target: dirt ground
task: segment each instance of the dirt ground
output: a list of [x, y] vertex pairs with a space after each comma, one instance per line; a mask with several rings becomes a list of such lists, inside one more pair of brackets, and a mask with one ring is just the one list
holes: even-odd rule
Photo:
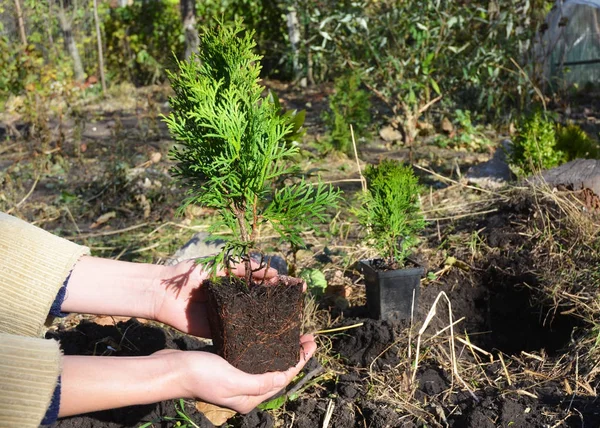
[[[323, 236], [308, 235], [309, 248], [300, 254], [299, 266], [320, 268], [330, 282], [330, 292], [319, 301], [304, 329], [314, 331], [348, 327], [341, 331], [319, 333], [319, 354], [305, 367], [305, 384], [283, 404], [231, 419], [225, 427], [318, 427], [329, 417], [328, 427], [516, 427], [600, 427], [600, 405], [589, 389], [577, 387], [578, 380], [554, 369], [567, 361], [574, 367], [579, 357], [573, 345], [590, 325], [580, 317], [559, 313], [539, 295], [544, 280], [537, 275], [535, 248], [523, 227], [535, 219], [536, 206], [531, 200], [469, 188], [462, 178], [469, 166], [490, 158], [490, 151], [478, 153], [441, 148], [425, 138], [410, 149], [380, 141], [375, 124], [373, 140], [360, 147], [361, 165], [387, 157], [408, 161], [410, 155], [427, 190], [422, 205], [429, 222], [417, 258], [434, 278], [424, 278], [414, 320], [398, 324], [366, 319], [362, 278], [354, 263], [369, 254], [350, 216], [337, 216]], [[76, 114], [60, 120], [53, 116], [45, 131], [4, 119], [0, 147], [0, 207], [50, 231], [91, 247], [94, 255], [132, 261], [163, 262], [195, 232], [205, 230], [215, 213], [194, 208], [175, 215], [184, 193], [170, 179], [168, 151], [172, 143], [159, 114], [168, 112], [168, 90], [157, 86], [79, 106]], [[164, 348], [211, 351], [208, 343], [154, 323], [90, 317], [70, 316], [52, 328], [47, 337], [60, 340], [66, 355], [147, 355]], [[279, 82], [267, 82], [287, 107], [307, 109], [308, 144], [303, 145], [305, 167], [319, 172], [323, 180], [337, 183], [346, 193], [347, 207], [360, 186], [355, 160], [343, 156], [322, 158], [314, 146], [325, 133], [320, 116], [327, 106], [328, 86], [297, 90]], [[159, 427], [192, 426], [177, 413], [182, 410], [197, 427], [213, 427], [190, 400], [165, 402], [101, 412], [61, 420], [52, 427]], [[417, 354], [417, 338], [435, 302], [437, 310], [421, 337], [422, 342]], [[286, 249], [267, 241], [270, 249], [286, 256]], [[15, 136], [11, 128], [19, 130], [21, 138]]]

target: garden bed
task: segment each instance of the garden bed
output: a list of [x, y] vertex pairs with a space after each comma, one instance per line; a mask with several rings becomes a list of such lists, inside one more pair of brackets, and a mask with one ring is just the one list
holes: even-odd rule
[[[229, 422], [233, 427], [322, 426], [328, 409], [332, 412], [329, 427], [411, 427], [415, 426], [486, 427], [575, 427], [600, 425], [600, 404], [596, 402], [597, 373], [594, 325], [600, 325], [596, 303], [598, 261], [595, 222], [572, 199], [561, 199], [549, 190], [482, 192], [465, 186], [458, 173], [490, 154], [445, 149], [421, 140], [411, 150], [423, 183], [431, 187], [422, 204], [430, 222], [418, 256], [430, 275], [422, 281], [420, 300], [413, 319], [397, 325], [366, 319], [362, 281], [353, 262], [368, 254], [350, 218], [341, 218], [322, 228], [333, 236], [324, 240], [320, 234], [308, 235], [311, 247], [299, 255], [300, 266], [321, 269], [331, 285], [346, 291], [318, 299], [319, 309], [309, 313], [305, 328], [308, 332], [355, 326], [341, 331], [318, 334], [319, 352], [304, 370], [313, 376], [294, 397], [278, 408], [236, 417]], [[137, 111], [118, 108], [128, 103], [112, 100], [101, 105], [110, 112], [93, 105], [83, 108], [84, 123], [64, 123], [65, 141], [37, 150], [35, 140], [9, 140], [0, 151], [0, 171], [6, 179], [1, 188], [0, 206], [51, 231], [91, 247], [94, 255], [134, 261], [159, 262], [173, 254], [195, 231], [205, 230], [215, 214], [207, 210], [187, 210], [182, 218], [173, 214], [182, 194], [169, 180], [167, 151], [171, 144], [157, 115], [165, 101], [164, 90], [157, 90], [153, 104], [148, 93], [137, 94], [148, 103]], [[49, 336], [60, 339], [66, 355], [147, 355], [160, 349], [209, 350], [206, 343], [161, 326], [129, 320], [106, 326], [72, 316]], [[60, 420], [54, 427], [175, 427], [181, 410], [200, 427], [212, 426], [189, 399], [183, 403], [173, 401], [102, 412]], [[320, 171], [327, 182], [359, 178], [354, 160], [343, 157], [320, 157], [310, 146], [302, 162]], [[361, 148], [360, 158], [373, 163], [381, 157], [406, 159], [410, 150], [374, 139]], [[320, 135], [318, 116], [324, 107], [323, 95], [310, 90], [309, 132]], [[304, 107], [303, 94], [274, 82], [289, 107]], [[418, 334], [435, 301], [437, 312], [422, 335], [417, 372], [414, 367]], [[358, 181], [339, 181], [340, 186], [351, 195], [361, 187]], [[453, 326], [451, 333], [448, 304], [441, 293], [445, 293], [451, 303]]]

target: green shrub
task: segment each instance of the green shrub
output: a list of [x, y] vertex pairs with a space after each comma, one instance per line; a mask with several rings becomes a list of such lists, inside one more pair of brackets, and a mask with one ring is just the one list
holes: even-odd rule
[[362, 196], [361, 205], [357, 213], [360, 224], [367, 230], [367, 239], [371, 240], [381, 256], [387, 260], [390, 264], [394, 262], [401, 266], [413, 249], [417, 242], [417, 236], [426, 225], [421, 211], [419, 198], [420, 188], [418, 180], [410, 166], [406, 166], [394, 161], [385, 160], [377, 166], [368, 166], [364, 172], [367, 182], [367, 190]]
[[524, 118], [517, 126], [517, 135], [514, 141], [510, 157], [511, 162], [518, 175], [529, 175], [542, 170], [551, 168], [563, 163], [566, 159], [566, 153], [556, 148], [556, 128], [554, 123], [543, 111], [536, 111], [536, 112]]
[[457, 125], [457, 131], [455, 135], [451, 136], [440, 134], [434, 140], [438, 146], [445, 148], [450, 148], [460, 150], [466, 150], [476, 152], [484, 152], [490, 148], [493, 144], [485, 134], [483, 126], [473, 124], [470, 111], [464, 111], [458, 108], [455, 112], [455, 121]]
[[[479, 112], [491, 119], [497, 119], [528, 104], [535, 94], [529, 78], [533, 79], [526, 54], [537, 27], [535, 23], [544, 0], [528, 0], [484, 2], [474, 2], [467, 7], [461, 2], [444, 1], [382, 0], [374, 2], [360, 2], [360, 7], [325, 10], [320, 22], [319, 31], [322, 41], [322, 50], [335, 49], [343, 60], [340, 65], [363, 71], [363, 81], [369, 89], [389, 107], [395, 120], [403, 129], [406, 141], [411, 142], [417, 135], [417, 122], [434, 104], [447, 111], [457, 108]], [[516, 66], [514, 60], [520, 61], [522, 65]]]
[[184, 38], [181, 20], [178, 8], [178, 4], [167, 0], [159, 0], [148, 2], [136, 1], [130, 6], [115, 8], [110, 10], [110, 16], [104, 23], [106, 38], [106, 61], [108, 73], [114, 81], [129, 81], [137, 85], [153, 84], [162, 81], [166, 76], [165, 72], [173, 63], [173, 52], [179, 57], [183, 56], [184, 48]]
[[600, 158], [600, 147], [598, 143], [592, 139], [578, 126], [574, 124], [560, 125], [559, 123], [556, 130], [556, 148], [566, 154], [568, 161], [579, 158], [594, 159]]
[[350, 129], [351, 124], [353, 127], [355, 138], [358, 144], [359, 138], [364, 137], [368, 134], [368, 128], [371, 122], [370, 106], [371, 108], [369, 93], [361, 89], [361, 79], [359, 73], [351, 73], [340, 77], [336, 81], [333, 95], [329, 99], [329, 111], [323, 114], [324, 119], [329, 132], [326, 145], [337, 151], [349, 154], [353, 153], [352, 139]]

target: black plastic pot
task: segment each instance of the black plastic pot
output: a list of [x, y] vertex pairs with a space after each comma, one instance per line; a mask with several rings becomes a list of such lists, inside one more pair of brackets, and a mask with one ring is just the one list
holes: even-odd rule
[[416, 311], [418, 301], [420, 285], [420, 280], [424, 272], [422, 267], [393, 270], [378, 270], [373, 267], [374, 260], [361, 260], [360, 266], [365, 278], [367, 305], [370, 317], [375, 319], [397, 321], [411, 318], [411, 312], [414, 298], [414, 307]]

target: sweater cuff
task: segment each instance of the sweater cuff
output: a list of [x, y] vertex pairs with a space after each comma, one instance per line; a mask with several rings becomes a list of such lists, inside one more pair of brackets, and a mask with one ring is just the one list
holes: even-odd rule
[[58, 381], [56, 386], [51, 400], [50, 405], [47, 410], [44, 417], [41, 422], [41, 425], [50, 425], [54, 423], [58, 418], [60, 407], [61, 385], [61, 378], [59, 375]]
[[2, 294], [0, 301], [0, 331], [27, 336], [38, 336], [44, 332], [44, 324], [59, 290], [80, 257], [89, 254], [89, 249], [66, 240], [9, 215], [0, 212], [0, 287]]
[[61, 353], [58, 342], [51, 340], [32, 338], [0, 333], [0, 397], [0, 427], [10, 427], [37, 428], [49, 407], [56, 388], [56, 383], [60, 373]]
[[61, 287], [58, 291], [55, 299], [51, 306], [49, 313], [49, 316], [54, 317], [65, 317], [69, 314], [61, 311], [62, 304], [64, 301], [66, 294], [67, 287], [71, 274], [70, 272], [68, 276]]

